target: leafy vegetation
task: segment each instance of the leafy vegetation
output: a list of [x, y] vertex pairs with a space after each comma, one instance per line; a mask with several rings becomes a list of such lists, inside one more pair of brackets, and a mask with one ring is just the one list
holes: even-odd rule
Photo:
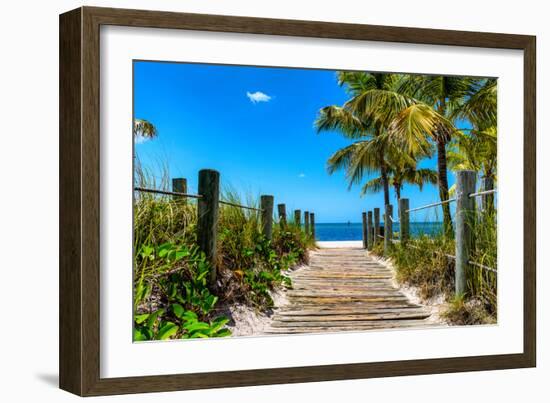
[[[134, 211], [134, 341], [216, 337], [229, 336], [228, 318], [218, 314], [218, 305], [240, 302], [265, 310], [273, 305], [270, 291], [279, 286], [291, 287], [290, 278], [285, 275], [286, 271], [307, 259], [307, 249], [313, 245], [313, 240], [291, 222], [283, 228], [275, 226], [272, 240], [266, 239], [260, 232], [258, 212], [221, 204], [218, 228], [218, 261], [217, 265], [219, 286], [215, 290], [208, 287], [208, 275], [212, 268], [196, 245], [196, 204], [190, 199], [136, 192]], [[138, 162], [136, 166], [136, 180], [139, 187], [158, 187], [153, 177], [143, 170]], [[237, 192], [229, 190], [223, 194], [224, 200], [243, 205]], [[245, 204], [253, 206], [257, 204], [250, 196]], [[166, 187], [168, 181], [162, 177], [160, 186]]]

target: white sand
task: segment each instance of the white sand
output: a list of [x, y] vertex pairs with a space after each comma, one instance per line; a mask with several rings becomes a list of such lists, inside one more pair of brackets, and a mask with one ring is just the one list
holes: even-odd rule
[[269, 327], [272, 321], [271, 317], [275, 312], [277, 308], [289, 304], [284, 290], [284, 288], [268, 291], [274, 302], [274, 309], [271, 309], [266, 312], [261, 312], [252, 307], [242, 304], [225, 307], [223, 314], [233, 319], [227, 327], [231, 330], [233, 336], [256, 336], [264, 334]]

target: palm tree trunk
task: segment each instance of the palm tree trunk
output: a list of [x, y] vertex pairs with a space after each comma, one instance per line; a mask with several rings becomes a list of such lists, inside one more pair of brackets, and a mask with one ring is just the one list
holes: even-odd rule
[[[438, 180], [440, 197], [441, 202], [449, 199], [449, 192], [447, 172], [446, 143], [444, 140], [438, 140], [437, 143]], [[448, 238], [453, 238], [453, 229], [449, 202], [442, 205], [444, 232]]]
[[401, 197], [401, 185], [397, 183], [395, 183], [394, 186], [395, 193], [396, 195], [397, 202], [399, 205], [399, 201]]
[[380, 164], [381, 177], [383, 185], [384, 195], [384, 205], [386, 205], [390, 204], [389, 187], [388, 178], [387, 167], [385, 162], [383, 156], [382, 156]]
[[[383, 146], [379, 152], [379, 158], [381, 177], [383, 186], [384, 194], [384, 206], [390, 204], [389, 188], [388, 173], [387, 167], [385, 159], [385, 151]], [[380, 125], [377, 125], [376, 132], [375, 136], [377, 137], [381, 135]]]

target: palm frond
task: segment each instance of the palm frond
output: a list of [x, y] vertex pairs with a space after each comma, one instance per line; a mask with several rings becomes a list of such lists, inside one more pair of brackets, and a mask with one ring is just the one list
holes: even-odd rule
[[479, 129], [484, 129], [492, 126], [496, 127], [497, 123], [497, 79], [488, 79], [480, 86], [472, 86], [469, 96], [459, 108], [458, 107], [453, 115], [453, 118], [466, 119]]
[[339, 130], [345, 138], [356, 139], [368, 135], [370, 127], [351, 113], [351, 112], [341, 107], [335, 106], [334, 105], [325, 107], [320, 110], [314, 125], [319, 133], [326, 131]]
[[157, 130], [155, 126], [150, 122], [146, 120], [142, 119], [134, 119], [133, 133], [135, 137], [139, 136], [145, 138], [151, 139], [157, 137]]
[[363, 196], [367, 194], [368, 193], [377, 193], [383, 190], [383, 184], [382, 177], [377, 177], [375, 178], [370, 180], [365, 183], [362, 187], [360, 195]]
[[346, 102], [345, 108], [349, 109], [352, 113], [358, 116], [365, 120], [373, 120], [379, 122], [386, 127], [400, 112], [417, 102], [412, 98], [394, 91], [377, 89], [373, 89], [363, 92]]
[[456, 130], [451, 122], [439, 114], [431, 107], [422, 103], [414, 104], [403, 110], [393, 121], [388, 131], [390, 136], [410, 153], [415, 154], [426, 154], [430, 152], [431, 148], [430, 140], [437, 140], [438, 136], [443, 134], [448, 136]]

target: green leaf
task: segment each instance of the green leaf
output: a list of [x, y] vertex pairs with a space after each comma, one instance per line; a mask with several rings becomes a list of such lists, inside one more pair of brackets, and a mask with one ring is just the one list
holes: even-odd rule
[[175, 283], [171, 283], [169, 286], [169, 290], [168, 295], [170, 298], [175, 298], [178, 292], [177, 284]]
[[150, 284], [140, 281], [136, 287], [135, 298], [134, 304], [136, 305], [147, 298], [151, 293], [152, 289]]
[[148, 340], [147, 336], [140, 329], [134, 328], [133, 333], [133, 341], [144, 341]]
[[162, 243], [158, 248], [158, 256], [160, 257], [164, 257], [173, 249], [173, 245], [170, 243]]
[[178, 332], [179, 328], [175, 323], [171, 322], [166, 322], [162, 323], [159, 329], [157, 337], [160, 340], [165, 340], [172, 336], [173, 336]]
[[185, 311], [181, 318], [182, 319], [188, 322], [194, 322], [198, 321], [198, 318], [197, 314], [192, 311]]
[[177, 251], [175, 255], [175, 259], [178, 260], [179, 260], [190, 255], [190, 253], [186, 248], [185, 250]]
[[140, 324], [144, 322], [149, 316], [149, 314], [139, 314], [134, 316], [134, 321], [138, 324]]
[[215, 337], [224, 337], [231, 336], [231, 334], [232, 334], [230, 330], [226, 328], [227, 329], [222, 329], [218, 331], [215, 335]]
[[259, 277], [267, 281], [272, 281], [274, 278], [272, 274], [268, 272], [264, 271], [262, 271], [259, 273]]
[[208, 273], [208, 271], [203, 271], [205, 272], [200, 273], [198, 277], [197, 276], [197, 281], [200, 281], [204, 279]]
[[149, 318], [147, 320], [147, 327], [151, 330], [152, 330], [159, 316], [160, 316], [164, 313], [164, 309], [160, 309], [150, 314]]
[[210, 334], [216, 333], [219, 330], [229, 322], [229, 319], [225, 317], [221, 316], [223, 317], [219, 317], [214, 320], [211, 325]]
[[152, 246], [143, 245], [141, 249], [141, 254], [142, 258], [146, 258], [150, 256], [153, 253], [154, 249]]
[[209, 336], [203, 333], [199, 332], [195, 333], [194, 333], [189, 337], [192, 338], [209, 338]]
[[175, 316], [179, 318], [179, 319], [183, 319], [184, 317], [185, 312], [186, 312], [182, 305], [178, 304], [172, 304], [172, 310]]
[[184, 328], [190, 333], [196, 332], [197, 331], [208, 330], [210, 329], [210, 325], [204, 322], [194, 322], [196, 323], [188, 324], [184, 325]]

